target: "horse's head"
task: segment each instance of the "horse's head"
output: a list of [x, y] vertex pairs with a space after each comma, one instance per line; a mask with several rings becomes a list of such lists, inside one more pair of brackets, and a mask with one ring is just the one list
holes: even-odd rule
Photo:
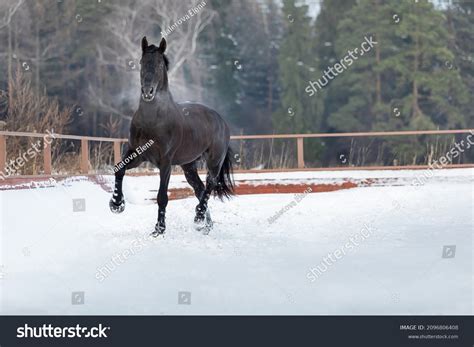
[[163, 37], [158, 48], [154, 45], [148, 45], [146, 37], [143, 37], [142, 42], [142, 57], [140, 62], [141, 66], [140, 74], [141, 76], [141, 94], [142, 98], [145, 102], [149, 102], [153, 101], [157, 92], [161, 90], [167, 90], [168, 86], [168, 79], [167, 75], [168, 65], [168, 59], [164, 53], [166, 49], [166, 41]]

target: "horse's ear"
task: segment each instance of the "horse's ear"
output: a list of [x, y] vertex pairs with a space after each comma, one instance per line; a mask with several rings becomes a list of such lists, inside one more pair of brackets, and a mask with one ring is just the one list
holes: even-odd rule
[[148, 46], [148, 42], [146, 38], [146, 36], [144, 36], [141, 43], [142, 49], [142, 51], [146, 51], [145, 50]]
[[167, 45], [165, 38], [163, 37], [160, 43], [159, 48], [159, 52], [163, 54], [165, 52]]

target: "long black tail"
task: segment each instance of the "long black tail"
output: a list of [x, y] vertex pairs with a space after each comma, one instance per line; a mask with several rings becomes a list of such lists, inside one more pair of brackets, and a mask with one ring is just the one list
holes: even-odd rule
[[220, 199], [229, 198], [233, 195], [235, 195], [234, 189], [233, 170], [232, 159], [233, 161], [233, 150], [229, 147], [226, 154], [223, 164], [219, 173], [217, 185], [214, 189], [214, 196], [216, 196]]

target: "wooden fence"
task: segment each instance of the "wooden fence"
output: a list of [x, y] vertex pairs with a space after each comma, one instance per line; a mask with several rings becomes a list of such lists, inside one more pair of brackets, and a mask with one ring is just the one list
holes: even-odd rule
[[[304, 139], [313, 138], [333, 138], [356, 137], [377, 137], [398, 136], [431, 135], [468, 134], [474, 134], [474, 129], [460, 129], [456, 130], [443, 130], [409, 131], [373, 132], [337, 133], [295, 134], [252, 135], [231, 136], [231, 140], [252, 140], [293, 139], [296, 141], [297, 157], [297, 168], [293, 170], [321, 170], [362, 169], [394, 169], [407, 168], [411, 169], [420, 168], [426, 168], [426, 165], [406, 166], [371, 166], [343, 168], [339, 167], [319, 168], [311, 168], [305, 167], [304, 152]], [[90, 165], [89, 162], [89, 142], [93, 141], [100, 142], [113, 142], [114, 160], [116, 164], [122, 159], [121, 146], [128, 139], [69, 135], [55, 134], [53, 139], [60, 139], [77, 140], [81, 141], [81, 156], [80, 170], [82, 174], [88, 174]], [[0, 172], [4, 172], [7, 162], [6, 141], [6, 137], [18, 137], [43, 138], [44, 175], [52, 175], [52, 165], [51, 144], [44, 140], [52, 135], [39, 133], [0, 131]], [[456, 165], [447, 165], [450, 167], [474, 167], [472, 164], [458, 164]], [[287, 171], [287, 169], [280, 170], [242, 170], [247, 172], [264, 171]]]

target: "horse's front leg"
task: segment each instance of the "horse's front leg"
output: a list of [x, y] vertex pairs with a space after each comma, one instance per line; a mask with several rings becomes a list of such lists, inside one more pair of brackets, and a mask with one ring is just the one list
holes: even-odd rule
[[158, 207], [158, 220], [156, 225], [155, 230], [151, 235], [155, 237], [159, 235], [164, 233], [166, 228], [165, 217], [166, 213], [166, 209], [168, 202], [168, 188], [171, 171], [171, 160], [162, 160], [160, 164], [160, 185], [157, 197]]
[[116, 164], [115, 168], [119, 170], [115, 170], [115, 185], [113, 195], [109, 203], [109, 207], [113, 213], [122, 213], [125, 208], [125, 200], [123, 194], [122, 188], [123, 180], [126, 170], [134, 168], [140, 165], [142, 161], [137, 154], [136, 156], [133, 155], [134, 151], [129, 149], [125, 154], [121, 163]]

